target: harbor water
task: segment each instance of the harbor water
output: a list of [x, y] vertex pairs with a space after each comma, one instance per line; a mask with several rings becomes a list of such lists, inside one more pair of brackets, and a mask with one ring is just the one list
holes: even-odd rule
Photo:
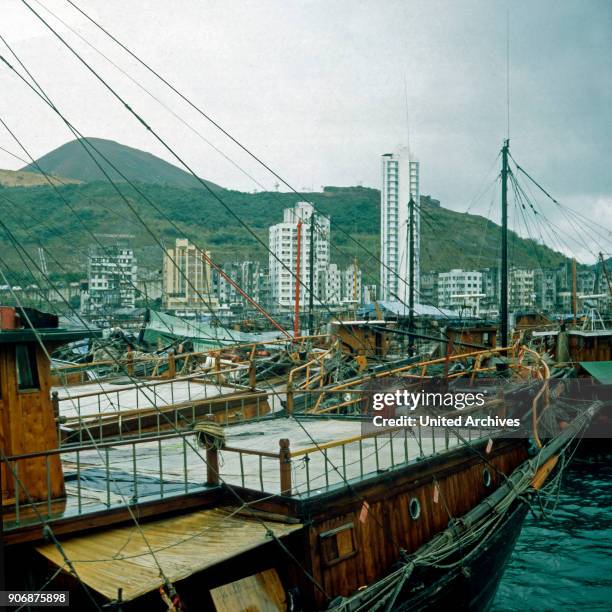
[[612, 610], [612, 455], [595, 460], [575, 459], [565, 472], [563, 484], [555, 511], [545, 518], [536, 518], [532, 513], [528, 514], [526, 521], [491, 608], [493, 612], [567, 610]]

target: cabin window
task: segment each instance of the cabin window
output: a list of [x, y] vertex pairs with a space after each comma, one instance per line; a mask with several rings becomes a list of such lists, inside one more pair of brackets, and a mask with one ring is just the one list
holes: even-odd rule
[[32, 390], [39, 389], [39, 383], [37, 367], [36, 350], [36, 346], [32, 344], [18, 344], [16, 347], [16, 358], [17, 380], [19, 390]]
[[485, 487], [487, 488], [491, 487], [492, 481], [492, 477], [490, 472], [488, 468], [484, 468], [483, 471], [483, 482]]
[[420, 516], [421, 510], [420, 501], [416, 498], [411, 498], [409, 505], [409, 511], [410, 515], [413, 520], [417, 520]]
[[352, 522], [319, 534], [319, 538], [321, 547], [321, 554], [323, 562], [328, 567], [354, 556], [358, 552], [355, 541], [354, 526]]

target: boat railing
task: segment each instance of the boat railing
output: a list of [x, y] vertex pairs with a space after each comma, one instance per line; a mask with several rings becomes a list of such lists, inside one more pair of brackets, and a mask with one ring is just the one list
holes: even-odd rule
[[[129, 407], [123, 407], [119, 391], [60, 398], [54, 394], [52, 398], [56, 414], [60, 414], [60, 402], [67, 402], [75, 415], [60, 418], [60, 439], [81, 444], [88, 443], [93, 437], [97, 440], [150, 437], [169, 430], [187, 431], [193, 428], [194, 424], [213, 415], [219, 423], [226, 425], [247, 420], [259, 420], [270, 413], [269, 394], [265, 391], [238, 387], [233, 391], [223, 395], [201, 394], [202, 386], [194, 387], [194, 383], [202, 382], [198, 377], [165, 381], [170, 388], [170, 398], [159, 398], [156, 394], [145, 403], [138, 401], [141, 387], [131, 387], [137, 390], [135, 403], [130, 403]], [[183, 397], [176, 397], [173, 391], [173, 382], [187, 383], [182, 387]]]
[[[258, 347], [293, 344], [297, 343], [300, 348], [308, 341], [319, 341], [329, 338], [327, 334], [302, 336], [292, 341], [285, 338], [237, 344], [230, 344], [221, 347], [208, 349], [204, 351], [180, 352], [169, 350], [165, 355], [153, 354], [135, 354], [130, 350], [122, 356], [116, 358], [102, 359], [89, 362], [57, 365], [52, 367], [52, 373], [60, 376], [92, 369], [101, 366], [107, 366], [123, 369], [126, 374], [133, 374], [134, 366], [144, 364], [154, 364], [153, 375], [157, 374], [161, 366], [166, 365], [171, 375], [175, 373], [185, 373], [191, 362], [197, 362], [202, 359], [217, 358], [226, 353], [238, 350], [245, 350], [250, 352], [250, 359], [254, 357]], [[240, 362], [244, 365], [249, 359]]]
[[[445, 377], [448, 381], [468, 376], [473, 384], [478, 374], [493, 373], [497, 370], [496, 366], [482, 364], [491, 358], [505, 353], [508, 357], [508, 367], [520, 376], [546, 380], [550, 375], [548, 365], [539, 354], [525, 346], [519, 346], [515, 344], [509, 347], [470, 352], [458, 355], [452, 355], [420, 362], [406, 364], [396, 368], [392, 368], [358, 379], [323, 389], [319, 392], [316, 401], [310, 401], [307, 412], [314, 414], [337, 413], [362, 401], [363, 392], [359, 387], [369, 380], [396, 376], [411, 382], [425, 381], [431, 378], [430, 371], [433, 366], [445, 366]], [[454, 372], [450, 371], [452, 364], [461, 362], [467, 359], [473, 359], [473, 364], [468, 368]], [[343, 401], [329, 405], [333, 396], [341, 393], [350, 396], [353, 392], [358, 395], [354, 398], [348, 397]], [[290, 409], [293, 405], [294, 388], [288, 384], [287, 389], [287, 402]]]
[[[224, 483], [271, 495], [306, 497], [320, 493], [333, 486], [343, 486], [349, 481], [403, 466], [410, 463], [492, 435], [489, 430], [467, 430], [455, 433], [441, 426], [422, 428], [382, 428], [351, 437], [297, 449], [291, 449], [289, 438], [279, 439], [277, 452], [228, 445], [200, 444], [198, 431], [175, 432], [153, 436], [67, 446], [55, 449], [6, 457], [2, 458], [3, 473], [11, 482], [14, 493], [13, 505], [3, 508], [3, 527], [6, 532], [37, 523], [41, 520], [51, 521], [124, 508], [141, 503], [205, 491]], [[46, 497], [32, 500], [20, 477], [35, 468], [40, 471], [41, 464], [45, 466], [41, 479], [48, 483]], [[63, 470], [66, 498], [51, 497], [54, 457], [59, 456]]]
[[[146, 381], [129, 385], [119, 385], [114, 390], [106, 386], [87, 393], [60, 395], [59, 391], [52, 392], [52, 401], [61, 409], [62, 405], [72, 408], [78, 417], [91, 416], [83, 409], [92, 408], [93, 402], [93, 413], [97, 414], [117, 412], [127, 409], [135, 409], [152, 407], [158, 405], [173, 405], [180, 402], [188, 402], [219, 397], [223, 389], [232, 388], [239, 392], [249, 388], [232, 382], [211, 380], [199, 372], [191, 375], [156, 381]], [[161, 388], [170, 390], [168, 397], [161, 399], [157, 390]], [[136, 391], [134, 398], [126, 393], [131, 391]], [[130, 401], [130, 406], [125, 405], [126, 401]], [[181, 392], [177, 393], [178, 386]]]
[[[13, 504], [3, 509], [3, 530], [9, 531], [44, 520], [49, 521], [135, 505], [140, 502], [186, 494], [207, 488], [206, 468], [195, 438], [196, 433], [192, 430], [156, 436], [68, 446], [60, 448], [5, 457], [1, 460], [6, 478], [10, 479], [14, 495]], [[40, 477], [47, 483], [46, 498], [33, 500], [21, 477], [35, 467], [40, 472], [41, 463], [45, 468]], [[52, 497], [53, 460], [57, 455], [61, 461], [66, 491], [65, 498]], [[199, 478], [195, 477], [193, 464], [202, 466]]]

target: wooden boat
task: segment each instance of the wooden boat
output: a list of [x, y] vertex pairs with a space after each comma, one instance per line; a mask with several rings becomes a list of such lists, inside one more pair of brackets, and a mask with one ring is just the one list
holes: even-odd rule
[[[184, 609], [236, 610], [247, 609], [298, 610], [421, 609], [442, 607], [460, 599], [465, 607], [484, 609], [490, 602], [527, 510], [530, 493], [542, 487], [558, 461], [599, 407], [598, 403], [578, 409], [562, 429], [555, 418], [541, 419], [542, 413], [553, 414], [554, 398], [546, 406], [546, 393], [527, 394], [522, 403], [495, 402], [496, 410], [537, 425], [530, 440], [502, 428], [418, 426], [364, 431], [360, 420], [347, 419], [337, 405], [334, 413], [297, 419], [273, 418], [231, 426], [222, 431], [206, 424], [195, 429], [145, 432], [101, 442], [94, 436], [76, 443], [61, 443], [50, 393], [48, 347], [87, 333], [32, 326], [0, 332], [2, 475], [2, 515], [4, 554], [8, 558], [6, 582], [13, 588], [69, 589], [72, 605], [82, 610], [105, 606], [125, 610]], [[472, 369], [457, 370], [455, 378], [469, 384], [473, 373], [490, 371], [491, 350], [449, 357], [470, 361]], [[541, 364], [523, 361], [514, 368], [527, 385], [541, 379]], [[406, 374], [423, 377], [439, 363], [409, 364]]]

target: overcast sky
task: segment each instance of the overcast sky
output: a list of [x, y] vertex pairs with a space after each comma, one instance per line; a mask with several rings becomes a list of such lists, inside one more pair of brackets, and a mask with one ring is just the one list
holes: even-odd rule
[[[451, 209], [487, 214], [493, 193], [487, 190], [497, 175], [495, 159], [506, 133], [506, 19], [510, 4], [510, 137], [513, 156], [559, 200], [595, 219], [606, 237], [612, 227], [612, 177], [609, 148], [612, 140], [612, 2], [605, 0], [512, 1], [468, 0], [340, 1], [74, 0], [84, 8], [298, 189], [335, 185], [379, 186], [379, 155], [405, 143], [409, 131], [411, 149], [421, 163], [421, 193], [431, 194]], [[273, 189], [277, 180], [261, 170], [214, 129], [115, 46], [63, 0], [28, 0], [176, 149], [201, 176], [226, 187], [244, 190]], [[86, 135], [111, 139], [172, 159], [37, 20], [20, 0], [2, 0], [0, 30], [68, 118]], [[0, 115], [37, 157], [71, 139], [67, 130], [4, 66], [0, 64]], [[47, 7], [122, 67], [257, 181], [250, 179], [40, 7]], [[610, 241], [598, 237], [595, 245], [574, 245], [581, 260], [593, 259], [588, 250], [612, 252]], [[15, 169], [23, 165], [0, 150], [0, 167]], [[0, 146], [20, 153], [10, 136], [0, 129]], [[545, 209], [554, 218], [553, 204]]]

